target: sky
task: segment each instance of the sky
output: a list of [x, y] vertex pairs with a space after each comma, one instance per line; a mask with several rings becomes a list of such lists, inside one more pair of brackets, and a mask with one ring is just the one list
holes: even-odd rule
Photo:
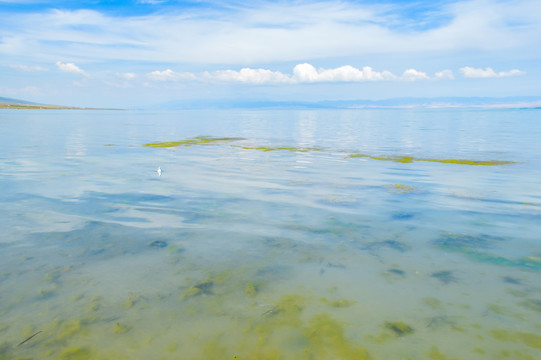
[[541, 96], [541, 0], [429, 0], [365, 0], [303, 0], [295, 1], [229, 0], [207, 1], [145, 0], [106, 1], [94, 0], [0, 0], [0, 96], [58, 105], [110, 107], [136, 107], [179, 101], [295, 101], [314, 102], [328, 100], [382, 99], [408, 97], [486, 97]]

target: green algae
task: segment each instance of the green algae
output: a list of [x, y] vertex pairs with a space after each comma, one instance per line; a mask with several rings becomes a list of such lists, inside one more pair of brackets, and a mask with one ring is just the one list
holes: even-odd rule
[[205, 145], [219, 143], [226, 143], [235, 141], [244, 140], [243, 138], [233, 137], [206, 137], [200, 136], [196, 137], [177, 141], [165, 142], [156, 142], [143, 144], [144, 147], [161, 148], [166, 148], [182, 146]]
[[503, 238], [486, 235], [473, 235], [449, 233], [442, 233], [440, 237], [432, 243], [442, 249], [463, 254], [475, 261], [484, 262], [502, 266], [518, 267], [536, 271], [541, 270], [541, 258], [534, 256], [527, 256], [516, 259], [511, 259], [501, 256], [491, 254], [486, 251], [481, 251], [495, 247], [497, 243], [504, 240]]
[[123, 334], [127, 332], [131, 329], [131, 327], [125, 324], [119, 323], [121, 322], [116, 322], [112, 329], [112, 332], [115, 334]]
[[258, 146], [243, 146], [240, 148], [247, 150], [256, 150], [265, 152], [276, 151], [281, 151], [298, 152], [305, 153], [312, 152], [316, 152], [323, 151], [319, 148], [307, 147], [280, 147]]
[[44, 276], [44, 280], [51, 282], [57, 282], [63, 274], [71, 270], [73, 266], [64, 266], [66, 267], [62, 267], [56, 268], [52, 271], [48, 273]]
[[140, 301], [140, 296], [130, 292], [129, 294], [129, 298], [121, 304], [126, 309], [131, 309], [134, 305]]
[[261, 286], [259, 282], [249, 282], [248, 284], [247, 282], [244, 288], [244, 294], [248, 296], [253, 297], [257, 295], [259, 293]]
[[180, 301], [197, 296], [204, 295], [214, 295], [213, 288], [215, 283], [211, 278], [206, 280], [202, 281], [196, 283], [183, 292], [183, 293], [179, 299]]
[[519, 331], [517, 332], [511, 332], [506, 330], [500, 329], [493, 329], [488, 332], [492, 337], [501, 342], [520, 342], [532, 348], [541, 349], [541, 336], [533, 333]]
[[523, 353], [517, 350], [513, 351], [505, 350], [503, 350], [496, 354], [495, 355], [495, 359], [504, 359], [525, 360], [535, 360], [537, 359], [529, 355]]
[[432, 297], [425, 297], [423, 300], [424, 303], [430, 307], [437, 310], [442, 310], [443, 308], [443, 306], [440, 300], [436, 298]]
[[[432, 162], [446, 164], [480, 166], [499, 166], [513, 164], [516, 162], [497, 160], [481, 160], [459, 159], [442, 159], [416, 158], [412, 156], [403, 155], [387, 156], [380, 156], [358, 153], [351, 153], [347, 155], [350, 158], [363, 158], [380, 161], [388, 161], [398, 163], [408, 164], [414, 162]], [[206, 145], [228, 143], [247, 139], [238, 137], [211, 137], [200, 136], [177, 141], [155, 142], [147, 143], [143, 144], [144, 147], [161, 148], [167, 148], [183, 146]], [[245, 146], [229, 145], [246, 150], [254, 150], [266, 152], [277, 151], [282, 151], [306, 153], [315, 152], [337, 152], [317, 147], [285, 146], [269, 146], [261, 145]], [[105, 146], [113, 146], [113, 144], [105, 144]], [[341, 153], [348, 153], [342, 150]]]
[[504, 165], [515, 164], [511, 161], [489, 160], [485, 161], [457, 159], [415, 159], [415, 161], [435, 162], [447, 164], [467, 165], [482, 166], [491, 166]]
[[434, 345], [431, 348], [431, 349], [428, 354], [429, 358], [435, 360], [459, 360], [456, 358], [449, 358], [444, 354]]
[[92, 352], [86, 348], [81, 347], [78, 347], [74, 348], [69, 348], [65, 349], [60, 353], [59, 360], [87, 360], [93, 359]]
[[492, 160], [478, 160], [456, 159], [437, 159], [421, 158], [417, 158], [410, 156], [376, 156], [365, 154], [358, 153], [354, 153], [347, 156], [353, 158], [365, 158], [373, 160], [384, 161], [388, 161], [400, 163], [425, 162], [431, 162], [447, 164], [463, 165], [486, 166], [493, 166], [514, 164], [515, 162], [510, 161]]
[[410, 326], [405, 323], [399, 321], [397, 322], [385, 322], [384, 326], [385, 326], [386, 329], [390, 330], [397, 336], [403, 336], [411, 334], [414, 332], [414, 329]]
[[525, 301], [520, 303], [520, 305], [530, 310], [541, 313], [541, 299], [529, 299]]
[[499, 242], [504, 241], [504, 238], [484, 234], [476, 235], [453, 233], [445, 232], [447, 233], [442, 233], [438, 239], [433, 243], [443, 248], [460, 248], [481, 249], [485, 249], [492, 248], [498, 245]]
[[350, 307], [357, 303], [356, 301], [352, 300], [344, 299], [332, 300], [332, 301], [322, 297], [321, 302], [324, 304], [334, 308], [345, 308]]
[[67, 320], [56, 319], [48, 326], [43, 330], [47, 332], [48, 337], [45, 343], [51, 345], [63, 344], [72, 339], [88, 334], [90, 329], [90, 325], [100, 319], [94, 316], [89, 316], [89, 317]]
[[402, 242], [395, 240], [385, 240], [383, 241], [377, 241], [368, 243], [368, 244], [361, 249], [366, 250], [378, 250], [383, 248], [387, 248], [395, 250], [403, 253], [407, 251], [411, 248], [408, 245]]
[[307, 329], [304, 330], [304, 334], [307, 341], [307, 347], [306, 351], [308, 359], [316, 358], [317, 359], [329, 359], [336, 358], [345, 360], [350, 359], [361, 360], [370, 358], [365, 348], [353, 344], [345, 335], [343, 325], [331, 317], [327, 314], [315, 314], [312, 318]]
[[418, 187], [412, 185], [402, 184], [390, 184], [385, 187], [390, 188], [391, 192], [398, 193], [419, 193], [423, 191]]
[[51, 286], [47, 288], [43, 288], [39, 290], [38, 294], [40, 298], [45, 299], [51, 297], [55, 292], [58, 288], [58, 287], [54, 282]]

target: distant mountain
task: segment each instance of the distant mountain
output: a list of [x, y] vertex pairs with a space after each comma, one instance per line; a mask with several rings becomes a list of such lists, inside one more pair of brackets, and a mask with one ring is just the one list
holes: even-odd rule
[[277, 109], [363, 109], [422, 108], [535, 108], [541, 107], [541, 96], [536, 97], [530, 96], [526, 97], [504, 97], [500, 98], [490, 97], [449, 97], [427, 98], [397, 98], [377, 100], [332, 100], [312, 102], [306, 101], [277, 101], [255, 100], [206, 100], [184, 101], [173, 101], [148, 107], [152, 109], [262, 109], [270, 108]]
[[69, 106], [48, 105], [31, 102], [18, 99], [14, 99], [10, 98], [0, 97], [0, 109], [29, 109], [52, 110], [120, 110], [122, 109], [106, 108], [85, 108]]
[[15, 99], [10, 98], [0, 97], [0, 104], [12, 104], [31, 105], [40, 105], [36, 103], [23, 100]]

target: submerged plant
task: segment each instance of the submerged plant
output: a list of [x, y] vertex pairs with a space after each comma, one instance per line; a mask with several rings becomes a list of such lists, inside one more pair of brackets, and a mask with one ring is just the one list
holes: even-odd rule
[[244, 140], [243, 138], [233, 137], [208, 137], [200, 136], [183, 140], [166, 142], [156, 142], [143, 144], [144, 147], [163, 148], [175, 147], [182, 146], [205, 145], [209, 144], [229, 142], [235, 141]]
[[396, 193], [418, 193], [422, 191], [421, 189], [413, 185], [401, 184], [390, 184], [386, 186], [393, 192]]
[[430, 274], [430, 276], [435, 278], [439, 280], [444, 284], [446, 285], [452, 282], [457, 282], [457, 278], [454, 276], [452, 271], [438, 271], [440, 272], [435, 272]]
[[411, 156], [376, 156], [358, 153], [354, 153], [349, 155], [350, 158], [366, 158], [374, 160], [385, 161], [390, 161], [400, 163], [423, 162], [433, 162], [447, 164], [466, 165], [489, 166], [504, 165], [513, 164], [515, 163], [511, 161], [491, 160], [478, 160], [456, 159], [437, 159], [419, 158], [415, 158]]
[[355, 345], [345, 336], [343, 326], [336, 320], [332, 318], [327, 314], [315, 314], [311, 320], [308, 327], [304, 332], [306, 338], [308, 343], [307, 350], [308, 358], [326, 359], [361, 360], [370, 358], [365, 348]]
[[413, 328], [407, 324], [400, 321], [396, 322], [385, 322], [385, 328], [391, 330], [395, 335], [399, 336], [403, 336], [411, 334], [415, 331], [414, 330]]

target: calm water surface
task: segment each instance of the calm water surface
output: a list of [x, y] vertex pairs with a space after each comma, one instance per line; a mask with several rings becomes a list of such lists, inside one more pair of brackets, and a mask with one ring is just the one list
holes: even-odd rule
[[[0, 359], [444, 359], [539, 359], [541, 348], [541, 110], [180, 111], [176, 112], [114, 111], [1, 111], [0, 116]], [[513, 162], [488, 166], [444, 162], [457, 160]], [[151, 147], [144, 144], [179, 141], [171, 147]], [[204, 136], [207, 141], [182, 141]]]

